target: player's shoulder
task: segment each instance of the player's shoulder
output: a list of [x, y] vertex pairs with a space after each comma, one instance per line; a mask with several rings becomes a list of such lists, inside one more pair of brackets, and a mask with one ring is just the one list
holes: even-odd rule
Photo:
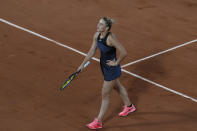
[[109, 37], [108, 35], [108, 39], [109, 41], [117, 39], [114, 33], [110, 32]]
[[99, 33], [100, 32], [95, 32], [93, 37], [96, 38], [98, 37]]
[[110, 31], [109, 37], [113, 39], [114, 38], [116, 38], [115, 34], [111, 32]]

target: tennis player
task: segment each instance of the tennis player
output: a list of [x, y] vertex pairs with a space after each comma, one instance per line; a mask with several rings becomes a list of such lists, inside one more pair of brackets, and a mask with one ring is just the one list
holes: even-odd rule
[[[107, 17], [104, 17], [99, 20], [99, 22], [97, 26], [97, 32], [94, 34], [93, 38], [93, 42], [91, 47], [87, 55], [82, 63], [79, 67], [78, 70], [82, 70], [85, 63], [91, 59], [94, 55], [98, 46], [99, 50], [100, 49], [101, 54], [100, 61], [100, 65], [104, 78], [104, 80], [102, 90], [102, 101], [100, 111], [97, 118], [94, 119], [94, 121], [86, 125], [91, 129], [97, 129], [102, 128], [102, 120], [108, 108], [110, 95], [111, 90], [114, 89], [119, 93], [124, 103], [124, 107], [123, 111], [119, 113], [119, 116], [126, 116], [130, 113], [135, 111], [136, 109], [134, 105], [131, 102], [128, 97], [127, 91], [126, 90], [121, 83], [120, 84], [119, 78], [121, 75], [121, 69], [120, 64], [122, 60], [126, 57], [127, 53], [125, 49], [122, 45], [118, 40], [114, 34], [110, 32], [111, 27], [114, 22], [114, 20]], [[119, 56], [117, 59], [116, 54], [116, 50], [120, 51], [119, 52]]]

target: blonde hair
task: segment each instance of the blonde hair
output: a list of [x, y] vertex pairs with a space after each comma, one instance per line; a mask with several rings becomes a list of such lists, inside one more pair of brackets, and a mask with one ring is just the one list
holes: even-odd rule
[[107, 17], [105, 17], [101, 18], [105, 21], [107, 27], [109, 27], [108, 32], [111, 28], [113, 23], [114, 25], [115, 21], [115, 20], [111, 18]]

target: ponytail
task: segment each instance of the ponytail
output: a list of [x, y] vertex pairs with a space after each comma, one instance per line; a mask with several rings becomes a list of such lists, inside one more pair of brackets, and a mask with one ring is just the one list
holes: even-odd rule
[[105, 22], [107, 27], [109, 27], [108, 32], [111, 28], [113, 23], [114, 25], [115, 21], [115, 20], [108, 17], [104, 17], [102, 18]]

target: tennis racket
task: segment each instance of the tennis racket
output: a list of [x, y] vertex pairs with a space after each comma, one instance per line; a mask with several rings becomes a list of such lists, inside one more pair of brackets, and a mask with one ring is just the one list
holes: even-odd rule
[[[60, 89], [61, 91], [65, 89], [71, 82], [81, 71], [81, 70], [78, 71], [72, 74], [65, 80]], [[84, 68], [87, 67], [90, 62], [91, 61], [88, 61], [84, 64]]]

